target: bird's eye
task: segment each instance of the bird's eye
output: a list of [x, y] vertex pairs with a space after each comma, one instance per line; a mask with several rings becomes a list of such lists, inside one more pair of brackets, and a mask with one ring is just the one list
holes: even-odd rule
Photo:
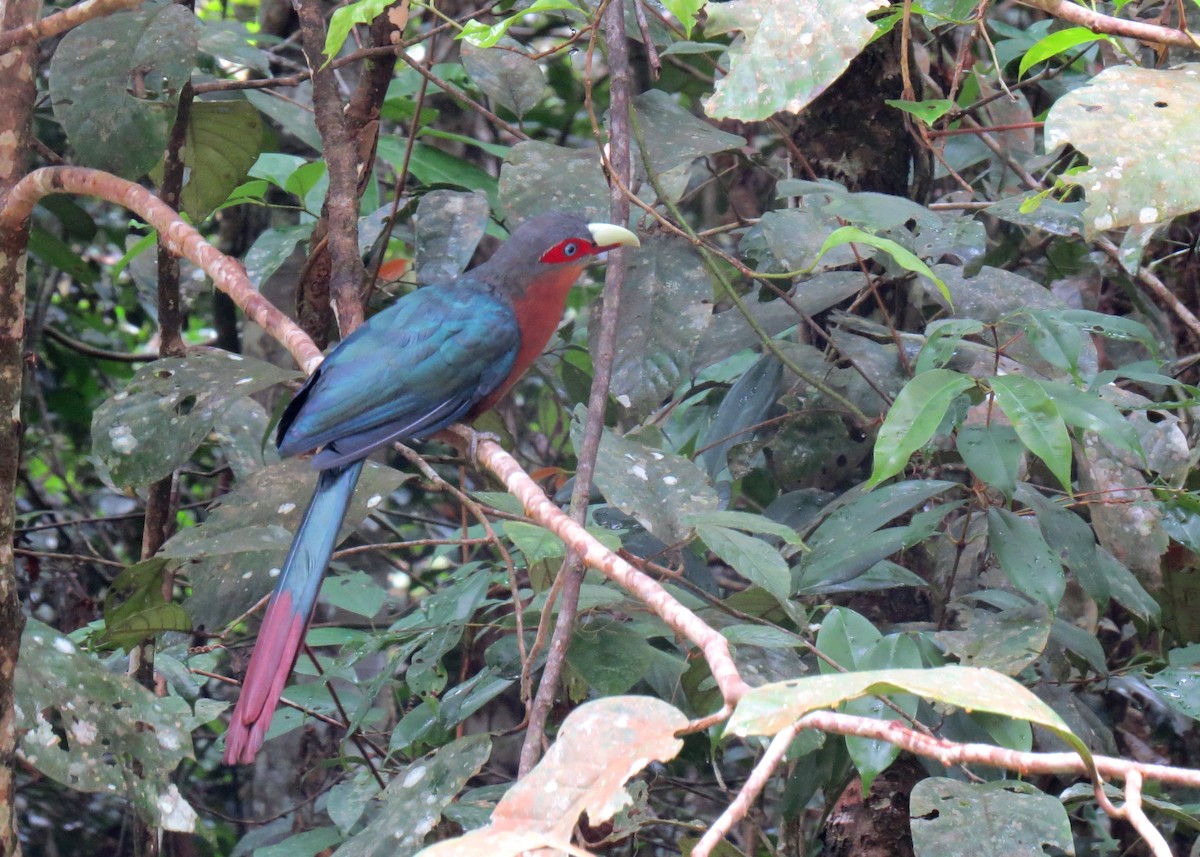
[[583, 239], [577, 238], [572, 238], [560, 242], [544, 253], [540, 258], [541, 262], [547, 264], [561, 264], [573, 261], [581, 255], [585, 256], [591, 252], [591, 245]]

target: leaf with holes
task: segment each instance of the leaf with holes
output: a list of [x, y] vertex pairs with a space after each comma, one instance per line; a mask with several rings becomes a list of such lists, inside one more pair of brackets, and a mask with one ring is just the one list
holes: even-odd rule
[[139, 11], [123, 12], [89, 21], [68, 32], [56, 48], [50, 65], [49, 86], [51, 105], [76, 154], [76, 162], [130, 179], [140, 178], [159, 161], [166, 146], [169, 127], [174, 120], [180, 91], [190, 77], [197, 47], [198, 27], [194, 14], [179, 4], [148, 4]]
[[[1200, 114], [1193, 108], [1200, 98], [1200, 64], [1188, 64], [1170, 69], [1150, 69], [1120, 64], [1103, 70], [1083, 86], [1076, 88], [1056, 101], [1048, 113], [1045, 126], [1045, 146], [1048, 153], [1068, 142], [1087, 157], [1091, 167], [1074, 175], [1064, 174], [1063, 179], [1083, 188], [1087, 202], [1083, 220], [1087, 236], [1115, 228], [1154, 223], [1200, 209], [1200, 181], [1195, 154], [1200, 147]], [[1146, 140], [1156, 140], [1155, 146], [1146, 147]]]
[[297, 373], [216, 349], [204, 349], [186, 358], [167, 358], [150, 363], [137, 372], [126, 388], [103, 403], [95, 412], [92, 427], [93, 450], [107, 468], [114, 482], [123, 486], [143, 486], [164, 477], [186, 462], [212, 429], [217, 417], [237, 400], [282, 381], [297, 377]]

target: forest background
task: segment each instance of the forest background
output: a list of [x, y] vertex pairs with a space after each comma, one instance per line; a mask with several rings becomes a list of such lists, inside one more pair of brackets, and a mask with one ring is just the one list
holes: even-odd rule
[[[607, 854], [1193, 854], [1200, 823], [1195, 718], [1200, 717], [1195, 570], [1200, 524], [1195, 478], [1200, 285], [1200, 73], [1192, 3], [947, 0], [616, 0], [151, 2], [88, 0], [71, 7], [7, 0], [0, 20], [0, 414], [0, 618], [0, 854], [513, 854], [539, 847]], [[631, 225], [643, 238], [574, 291], [566, 321], [535, 370], [479, 428], [381, 458], [366, 471], [284, 708], [254, 768], [223, 767], [221, 735], [267, 591], [315, 477], [304, 461], [278, 461], [268, 437], [289, 392], [329, 344], [400, 294], [458, 273], [524, 218], [554, 208]]]

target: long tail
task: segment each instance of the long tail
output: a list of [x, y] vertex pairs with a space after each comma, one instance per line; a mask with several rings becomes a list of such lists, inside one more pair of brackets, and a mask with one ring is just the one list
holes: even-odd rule
[[274, 712], [298, 654], [323, 576], [335, 546], [338, 532], [363, 466], [363, 460], [321, 471], [316, 489], [294, 538], [265, 614], [226, 737], [225, 763], [230, 764], [251, 763], [262, 745]]

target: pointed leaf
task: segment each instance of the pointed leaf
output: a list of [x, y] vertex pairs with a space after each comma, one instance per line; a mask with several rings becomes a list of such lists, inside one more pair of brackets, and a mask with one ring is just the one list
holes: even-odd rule
[[902, 389], [888, 413], [876, 439], [874, 468], [867, 486], [872, 487], [902, 471], [912, 454], [927, 443], [941, 423], [952, 401], [975, 384], [970, 377], [945, 369], [935, 369], [917, 376]]
[[1043, 461], [1069, 493], [1071, 489], [1071, 441], [1063, 418], [1054, 402], [1037, 382], [1022, 376], [1009, 375], [993, 377], [990, 381], [998, 405], [1010, 419], [1020, 439], [1031, 452]]

